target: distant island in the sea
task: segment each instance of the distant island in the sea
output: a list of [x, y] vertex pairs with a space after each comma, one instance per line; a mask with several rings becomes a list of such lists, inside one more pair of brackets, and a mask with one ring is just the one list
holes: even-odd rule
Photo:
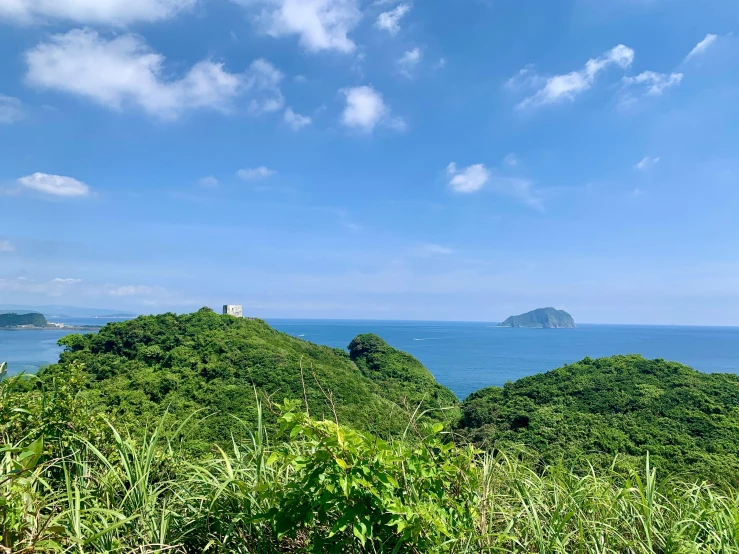
[[99, 326], [86, 326], [68, 325], [61, 323], [50, 323], [43, 314], [34, 312], [25, 314], [11, 313], [0, 313], [0, 329], [27, 330], [42, 330], [57, 329], [80, 330], [90, 330], [99, 329]]
[[574, 328], [576, 327], [573, 317], [567, 312], [550, 307], [538, 309], [532, 311], [518, 316], [511, 316], [498, 326], [500, 327], [523, 328], [542, 328], [551, 329]]

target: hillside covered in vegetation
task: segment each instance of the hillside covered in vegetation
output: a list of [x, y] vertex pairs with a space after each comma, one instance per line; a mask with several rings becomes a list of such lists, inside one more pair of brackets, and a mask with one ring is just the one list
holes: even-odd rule
[[620, 455], [619, 465], [633, 468], [641, 465], [646, 454], [650, 452], [653, 462], [664, 470], [693, 479], [701, 478], [739, 485], [739, 376], [726, 374], [704, 374], [680, 364], [631, 355], [593, 360], [589, 359], [542, 374], [524, 378], [500, 388], [494, 387], [475, 392], [464, 401], [461, 431], [481, 447], [505, 449], [513, 444], [524, 444], [540, 455], [545, 464], [562, 463], [586, 467], [591, 463], [602, 468], [611, 466], [616, 454]]
[[[390, 347], [378, 337], [368, 336], [357, 338], [352, 353], [313, 344], [274, 330], [262, 321], [222, 316], [205, 308], [193, 314], [144, 316], [128, 321], [106, 325], [98, 334], [70, 335], [60, 341], [66, 348], [58, 364], [43, 370], [41, 378], [63, 377], [72, 365], [80, 363], [88, 377], [86, 383], [89, 395], [122, 420], [155, 421], [166, 411], [177, 418], [183, 418], [201, 409], [201, 415], [187, 432], [191, 446], [206, 451], [214, 441], [230, 441], [231, 436], [246, 436], [246, 427], [256, 421], [258, 398], [267, 406], [287, 398], [306, 403], [311, 414], [322, 419], [336, 419], [341, 423], [358, 429], [371, 430], [382, 436], [404, 432], [409, 414], [417, 409], [432, 421], [448, 421], [458, 416], [458, 401], [452, 392], [435, 382], [433, 377], [417, 360]], [[264, 421], [273, 425], [276, 419], [268, 409]]]
[[313, 553], [492, 554], [515, 553], [598, 554], [739, 553], [739, 488], [737, 466], [739, 376], [701, 374], [678, 364], [626, 355], [582, 362], [471, 395], [464, 403], [461, 421], [454, 394], [438, 384], [419, 362], [373, 335], [359, 335], [345, 351], [318, 346], [276, 331], [263, 322], [217, 315], [205, 309], [189, 315], [164, 314], [108, 325], [96, 335], [68, 335], [60, 362], [35, 376], [13, 377], [0, 382], [0, 554], [101, 553], [242, 554]]
[[38, 313], [19, 314], [13, 313], [0, 313], [0, 328], [25, 326], [44, 327], [48, 324], [46, 319], [42, 314]]

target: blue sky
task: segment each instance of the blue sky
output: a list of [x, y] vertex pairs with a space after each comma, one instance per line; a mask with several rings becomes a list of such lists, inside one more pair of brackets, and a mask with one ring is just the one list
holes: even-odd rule
[[3, 303], [62, 304], [156, 312], [242, 302], [247, 314], [263, 317], [471, 320], [498, 321], [514, 313], [549, 305], [569, 310], [580, 322], [739, 325], [739, 9], [735, 0], [410, 1], [311, 0], [0, 0], [0, 299]]

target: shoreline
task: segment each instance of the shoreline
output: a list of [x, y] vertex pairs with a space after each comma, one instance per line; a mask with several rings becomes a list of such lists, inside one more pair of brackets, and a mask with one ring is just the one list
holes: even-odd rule
[[0, 327], [0, 331], [97, 331], [103, 328], [100, 326], [82, 326], [66, 325], [62, 327], [54, 326], [46, 326], [42, 327], [32, 326], [6, 327]]

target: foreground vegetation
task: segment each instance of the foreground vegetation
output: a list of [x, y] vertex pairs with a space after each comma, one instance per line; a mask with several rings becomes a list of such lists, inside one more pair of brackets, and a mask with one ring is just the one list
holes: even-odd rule
[[276, 553], [281, 552], [428, 553], [739, 553], [739, 487], [736, 482], [739, 399], [739, 380], [731, 376], [706, 376], [679, 365], [632, 356], [584, 362], [471, 395], [462, 406], [415, 358], [396, 350], [374, 335], [357, 336], [346, 352], [314, 345], [274, 331], [261, 321], [244, 321], [203, 310], [188, 316], [162, 315], [107, 326], [99, 334], [66, 337], [60, 363], [33, 377], [14, 377], [0, 382], [0, 553]]
[[647, 460], [642, 472], [589, 471], [578, 474], [556, 465], [537, 471], [515, 452], [495, 456], [450, 444], [441, 424], [408, 425], [415, 439], [388, 441], [326, 421], [312, 420], [292, 401], [279, 405], [280, 436], [269, 437], [258, 418], [248, 440], [195, 460], [165, 438], [167, 418], [137, 438], [106, 424], [102, 413], [91, 411], [77, 391], [83, 375], [77, 370], [64, 382], [56, 381], [30, 391], [17, 378], [0, 383], [3, 450], [0, 465], [0, 516], [2, 552], [234, 552], [238, 553], [301, 552], [539, 552], [566, 553], [739, 552], [739, 509], [734, 491], [661, 479]]

